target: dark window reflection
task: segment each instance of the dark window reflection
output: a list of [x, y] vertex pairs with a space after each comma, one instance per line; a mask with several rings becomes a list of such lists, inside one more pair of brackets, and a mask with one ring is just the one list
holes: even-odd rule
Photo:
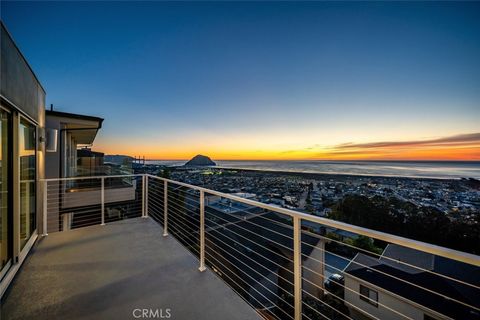
[[0, 138], [1, 142], [0, 155], [0, 280], [11, 261], [11, 251], [10, 249], [11, 243], [9, 243], [11, 234], [10, 221], [11, 218], [8, 212], [11, 210], [9, 200], [9, 179], [10, 171], [9, 173], [10, 159], [10, 132], [9, 128], [10, 124], [10, 114], [0, 108]]

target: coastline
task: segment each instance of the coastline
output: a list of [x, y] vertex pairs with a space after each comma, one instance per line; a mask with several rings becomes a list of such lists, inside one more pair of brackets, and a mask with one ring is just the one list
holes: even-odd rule
[[[384, 175], [371, 175], [363, 174], [341, 173], [328, 173], [312, 172], [302, 171], [304, 172], [294, 171], [277, 170], [259, 169], [236, 168], [215, 166], [216, 167], [205, 167], [203, 168], [215, 169], [219, 169], [231, 171], [244, 172], [250, 172], [266, 174], [272, 174], [272, 173], [285, 176], [286, 175], [292, 175], [312, 179], [323, 177], [336, 178], [336, 180], [350, 178], [368, 178], [375, 179], [373, 178], [392, 179], [402, 179], [406, 180], [411, 179], [426, 181], [462, 181], [462, 179], [475, 179], [466, 177], [464, 178], [451, 178], [429, 177], [406, 176]], [[178, 168], [177, 166], [172, 168]]]
[[[269, 172], [279, 174], [303, 175], [341, 178], [345, 176], [366, 177], [372, 178], [377, 177], [401, 179], [399, 178], [411, 179], [434, 180], [454, 180], [459, 181], [463, 179], [471, 179], [480, 180], [480, 162], [476, 161], [454, 161], [404, 161], [400, 162], [396, 161], [284, 161], [280, 160], [250, 161], [223, 161], [217, 160], [216, 166], [206, 166], [202, 168], [215, 168], [229, 170], [260, 172]], [[176, 161], [162, 161], [148, 161], [147, 164], [158, 165], [179, 169], [183, 167], [184, 162]]]

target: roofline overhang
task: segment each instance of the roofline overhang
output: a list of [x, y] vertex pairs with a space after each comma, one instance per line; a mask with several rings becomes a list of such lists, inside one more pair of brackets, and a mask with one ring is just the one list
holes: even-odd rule
[[92, 145], [97, 135], [100, 128], [101, 127], [95, 128], [90, 128], [87, 127], [83, 128], [66, 128], [60, 129], [61, 132], [66, 131], [64, 132], [78, 131], [82, 131], [95, 130], [95, 132], [92, 138], [90, 143], [80, 143], [80, 145]]
[[[102, 126], [104, 119], [99, 117], [86, 115], [77, 114], [64, 112], [50, 110], [46, 110], [45, 112], [46, 116], [50, 116], [66, 118], [96, 122], [98, 122], [98, 126], [97, 129], [103, 128], [102, 127]], [[89, 128], [92, 129], [94, 128]]]

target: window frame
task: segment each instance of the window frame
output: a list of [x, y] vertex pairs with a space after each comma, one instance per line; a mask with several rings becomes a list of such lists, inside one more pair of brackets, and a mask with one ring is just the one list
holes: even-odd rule
[[7, 222], [6, 226], [7, 230], [7, 254], [9, 258], [4, 266], [0, 266], [0, 282], [5, 278], [14, 262], [15, 255], [14, 252], [14, 231], [13, 192], [13, 178], [14, 180], [13, 169], [14, 156], [13, 147], [13, 112], [2, 103], [0, 103], [0, 110], [8, 114], [9, 116], [7, 123], [7, 154], [8, 160], [7, 167], [8, 175], [6, 183], [7, 183]]
[[[35, 172], [33, 177], [34, 181], [33, 186], [34, 184], [34, 198], [33, 202], [34, 212], [34, 228], [32, 229], [30, 224], [30, 233], [28, 238], [25, 238], [25, 242], [22, 243], [21, 232], [17, 236], [19, 241], [19, 245], [20, 253], [26, 248], [28, 247], [28, 244], [34, 235], [36, 235], [38, 230], [38, 217], [37, 198], [38, 184], [37, 186], [38, 178], [38, 164], [37, 166], [38, 158], [38, 124], [27, 117], [21, 113], [18, 113], [18, 123], [15, 130], [19, 131], [22, 124], [22, 121], [32, 126], [33, 126], [34, 140], [33, 138], [34, 146], [34, 166]], [[20, 157], [20, 153], [15, 161], [18, 161], [18, 170], [21, 171]], [[19, 187], [21, 182], [21, 172], [18, 172], [18, 181]], [[20, 152], [20, 140], [18, 139], [17, 143], [17, 147]], [[19, 220], [21, 214], [21, 207], [19, 207]], [[19, 225], [21, 229], [21, 222], [19, 221]], [[20, 137], [19, 132], [17, 134], [19, 139]], [[21, 196], [19, 193], [19, 197]]]
[[[359, 299], [371, 305], [378, 308], [378, 291], [372, 289], [360, 283], [359, 288]], [[375, 298], [371, 296], [374, 294]]]

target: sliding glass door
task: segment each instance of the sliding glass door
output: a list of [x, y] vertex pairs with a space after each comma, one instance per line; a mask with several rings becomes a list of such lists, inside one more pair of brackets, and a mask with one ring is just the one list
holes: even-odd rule
[[13, 224], [12, 213], [11, 195], [8, 190], [11, 190], [11, 144], [11, 114], [3, 109], [0, 108], [0, 138], [1, 142], [0, 155], [0, 280], [1, 280], [10, 266], [12, 261], [12, 222]]
[[[14, 258], [26, 245], [36, 230], [36, 126], [24, 117], [1, 106], [0, 111], [0, 139], [1, 143], [0, 152], [0, 281], [4, 278], [13, 262]], [[14, 207], [19, 199], [19, 212], [14, 215]], [[20, 233], [13, 231], [18, 222]], [[18, 154], [14, 153], [14, 145], [18, 146]], [[19, 192], [12, 192], [18, 187]], [[14, 168], [18, 168], [18, 172], [14, 172]], [[19, 247], [16, 245], [18, 240]]]
[[36, 229], [36, 154], [36, 127], [21, 116], [19, 127], [19, 146], [20, 168], [20, 249], [22, 249], [30, 238], [33, 233]]

